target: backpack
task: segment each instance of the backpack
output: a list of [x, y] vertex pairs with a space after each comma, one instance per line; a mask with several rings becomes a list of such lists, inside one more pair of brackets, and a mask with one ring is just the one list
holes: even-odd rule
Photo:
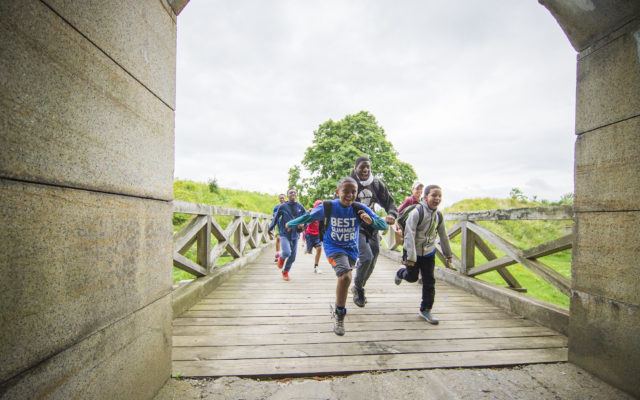
[[[414, 204], [405, 208], [400, 214], [396, 220], [396, 222], [400, 228], [404, 231], [407, 219], [409, 215], [416, 207], [421, 204]], [[424, 217], [424, 211], [422, 207], [418, 207], [419, 218], [417, 226], [421, 223]], [[438, 223], [436, 229], [440, 226], [443, 220], [443, 216], [441, 212], [437, 210]]]
[[[329, 226], [329, 220], [331, 216], [332, 206], [332, 200], [324, 200], [323, 203], [324, 216], [323, 220], [319, 221], [319, 234], [320, 240], [322, 240], [327, 227]], [[363, 210], [361, 203], [353, 202], [352, 206], [357, 217], [360, 210]]]

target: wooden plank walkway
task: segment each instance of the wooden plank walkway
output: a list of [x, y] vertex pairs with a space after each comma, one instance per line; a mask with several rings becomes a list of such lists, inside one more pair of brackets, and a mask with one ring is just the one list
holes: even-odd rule
[[335, 276], [325, 259], [321, 260], [322, 275], [313, 274], [313, 258], [299, 250], [298, 259], [292, 269], [290, 282], [284, 281], [273, 260], [273, 251], [266, 250], [262, 256], [173, 322], [173, 373], [192, 377], [215, 376], [302, 376], [399, 369], [421, 369], [451, 367], [479, 367], [567, 361], [567, 337], [497, 308], [486, 301], [445, 283], [437, 282], [434, 314], [442, 321], [436, 327], [428, 324], [418, 316], [421, 287], [403, 281], [399, 287], [393, 283], [393, 274], [400, 265], [380, 255], [376, 269], [366, 286], [368, 303], [365, 308], [355, 307], [349, 294], [345, 324], [346, 334], [341, 337], [334, 334], [329, 312], [335, 297]]

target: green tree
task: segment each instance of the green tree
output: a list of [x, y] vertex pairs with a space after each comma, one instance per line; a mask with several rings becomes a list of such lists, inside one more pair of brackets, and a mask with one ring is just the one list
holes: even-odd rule
[[329, 120], [321, 124], [314, 133], [313, 144], [306, 150], [301, 165], [296, 165], [289, 170], [289, 185], [297, 188], [300, 201], [306, 206], [311, 206], [316, 199], [332, 199], [338, 179], [350, 175], [357, 157], [364, 155], [370, 158], [374, 175], [383, 181], [398, 205], [409, 195], [412, 182], [416, 180], [416, 173], [410, 164], [400, 161], [392, 144], [387, 139], [383, 128], [379, 126], [374, 116], [366, 111], [360, 111], [359, 113], [345, 116], [342, 120], [336, 122]]

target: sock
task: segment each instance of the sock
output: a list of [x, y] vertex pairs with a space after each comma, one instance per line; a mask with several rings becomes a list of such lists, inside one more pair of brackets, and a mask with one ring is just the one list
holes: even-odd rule
[[340, 312], [341, 313], [345, 313], [346, 315], [346, 307], [340, 307], [336, 305], [336, 313]]
[[318, 264], [314, 264], [314, 268], [317, 268], [318, 266]]

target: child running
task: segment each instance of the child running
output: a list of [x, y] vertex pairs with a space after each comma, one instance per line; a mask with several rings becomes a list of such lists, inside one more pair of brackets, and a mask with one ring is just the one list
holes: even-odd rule
[[[319, 221], [314, 221], [308, 225], [304, 232], [306, 243], [306, 253], [311, 254], [313, 248], [314, 250], [315, 248], [314, 273], [319, 274], [323, 273], [319, 267], [319, 262], [322, 250], [322, 238], [320, 238], [319, 225]], [[313, 206], [316, 207], [321, 204], [322, 204], [322, 200], [317, 200]], [[310, 213], [313, 210], [309, 210]]]
[[280, 233], [281, 241], [281, 253], [278, 259], [278, 268], [283, 269], [282, 274], [284, 281], [290, 281], [289, 272], [296, 258], [299, 233], [299, 229], [292, 229], [287, 227], [286, 223], [306, 213], [305, 209], [301, 204], [296, 201], [297, 197], [297, 193], [296, 189], [292, 188], [287, 191], [287, 197], [289, 201], [283, 203], [279, 205], [275, 215], [268, 229], [269, 233], [277, 225]]
[[357, 183], [353, 178], [347, 177], [339, 180], [336, 192], [337, 198], [326, 203], [332, 208], [325, 219], [324, 203], [317, 206], [310, 213], [288, 222], [287, 226], [292, 227], [312, 221], [319, 221], [324, 219], [326, 223], [323, 239], [323, 244], [328, 261], [332, 265], [337, 277], [335, 309], [331, 309], [334, 320], [334, 333], [340, 336], [344, 335], [344, 319], [347, 311], [346, 306], [348, 291], [352, 278], [352, 271], [359, 256], [358, 243], [360, 220], [375, 229], [380, 230], [388, 229], [386, 222], [375, 214], [369, 207], [355, 201], [357, 193]]
[[[280, 234], [279, 229], [280, 228], [276, 227], [276, 243], [275, 245], [276, 247], [275, 262], [278, 262], [280, 255]], [[273, 213], [273, 218], [275, 219], [279, 206], [286, 201], [286, 197], [285, 194], [279, 194], [278, 198], [279, 202], [274, 208]]]
[[399, 285], [403, 279], [409, 282], [416, 282], [419, 271], [422, 276], [422, 298], [419, 315], [429, 323], [435, 325], [440, 321], [431, 314], [435, 296], [435, 285], [434, 270], [436, 249], [435, 245], [436, 235], [440, 237], [441, 247], [446, 258], [447, 264], [451, 264], [452, 254], [445, 226], [442, 222], [443, 216], [436, 210], [442, 199], [442, 189], [436, 185], [429, 185], [424, 190], [424, 195], [419, 204], [409, 214], [405, 225], [404, 236], [403, 262], [406, 266], [397, 271], [394, 280], [395, 284]]

